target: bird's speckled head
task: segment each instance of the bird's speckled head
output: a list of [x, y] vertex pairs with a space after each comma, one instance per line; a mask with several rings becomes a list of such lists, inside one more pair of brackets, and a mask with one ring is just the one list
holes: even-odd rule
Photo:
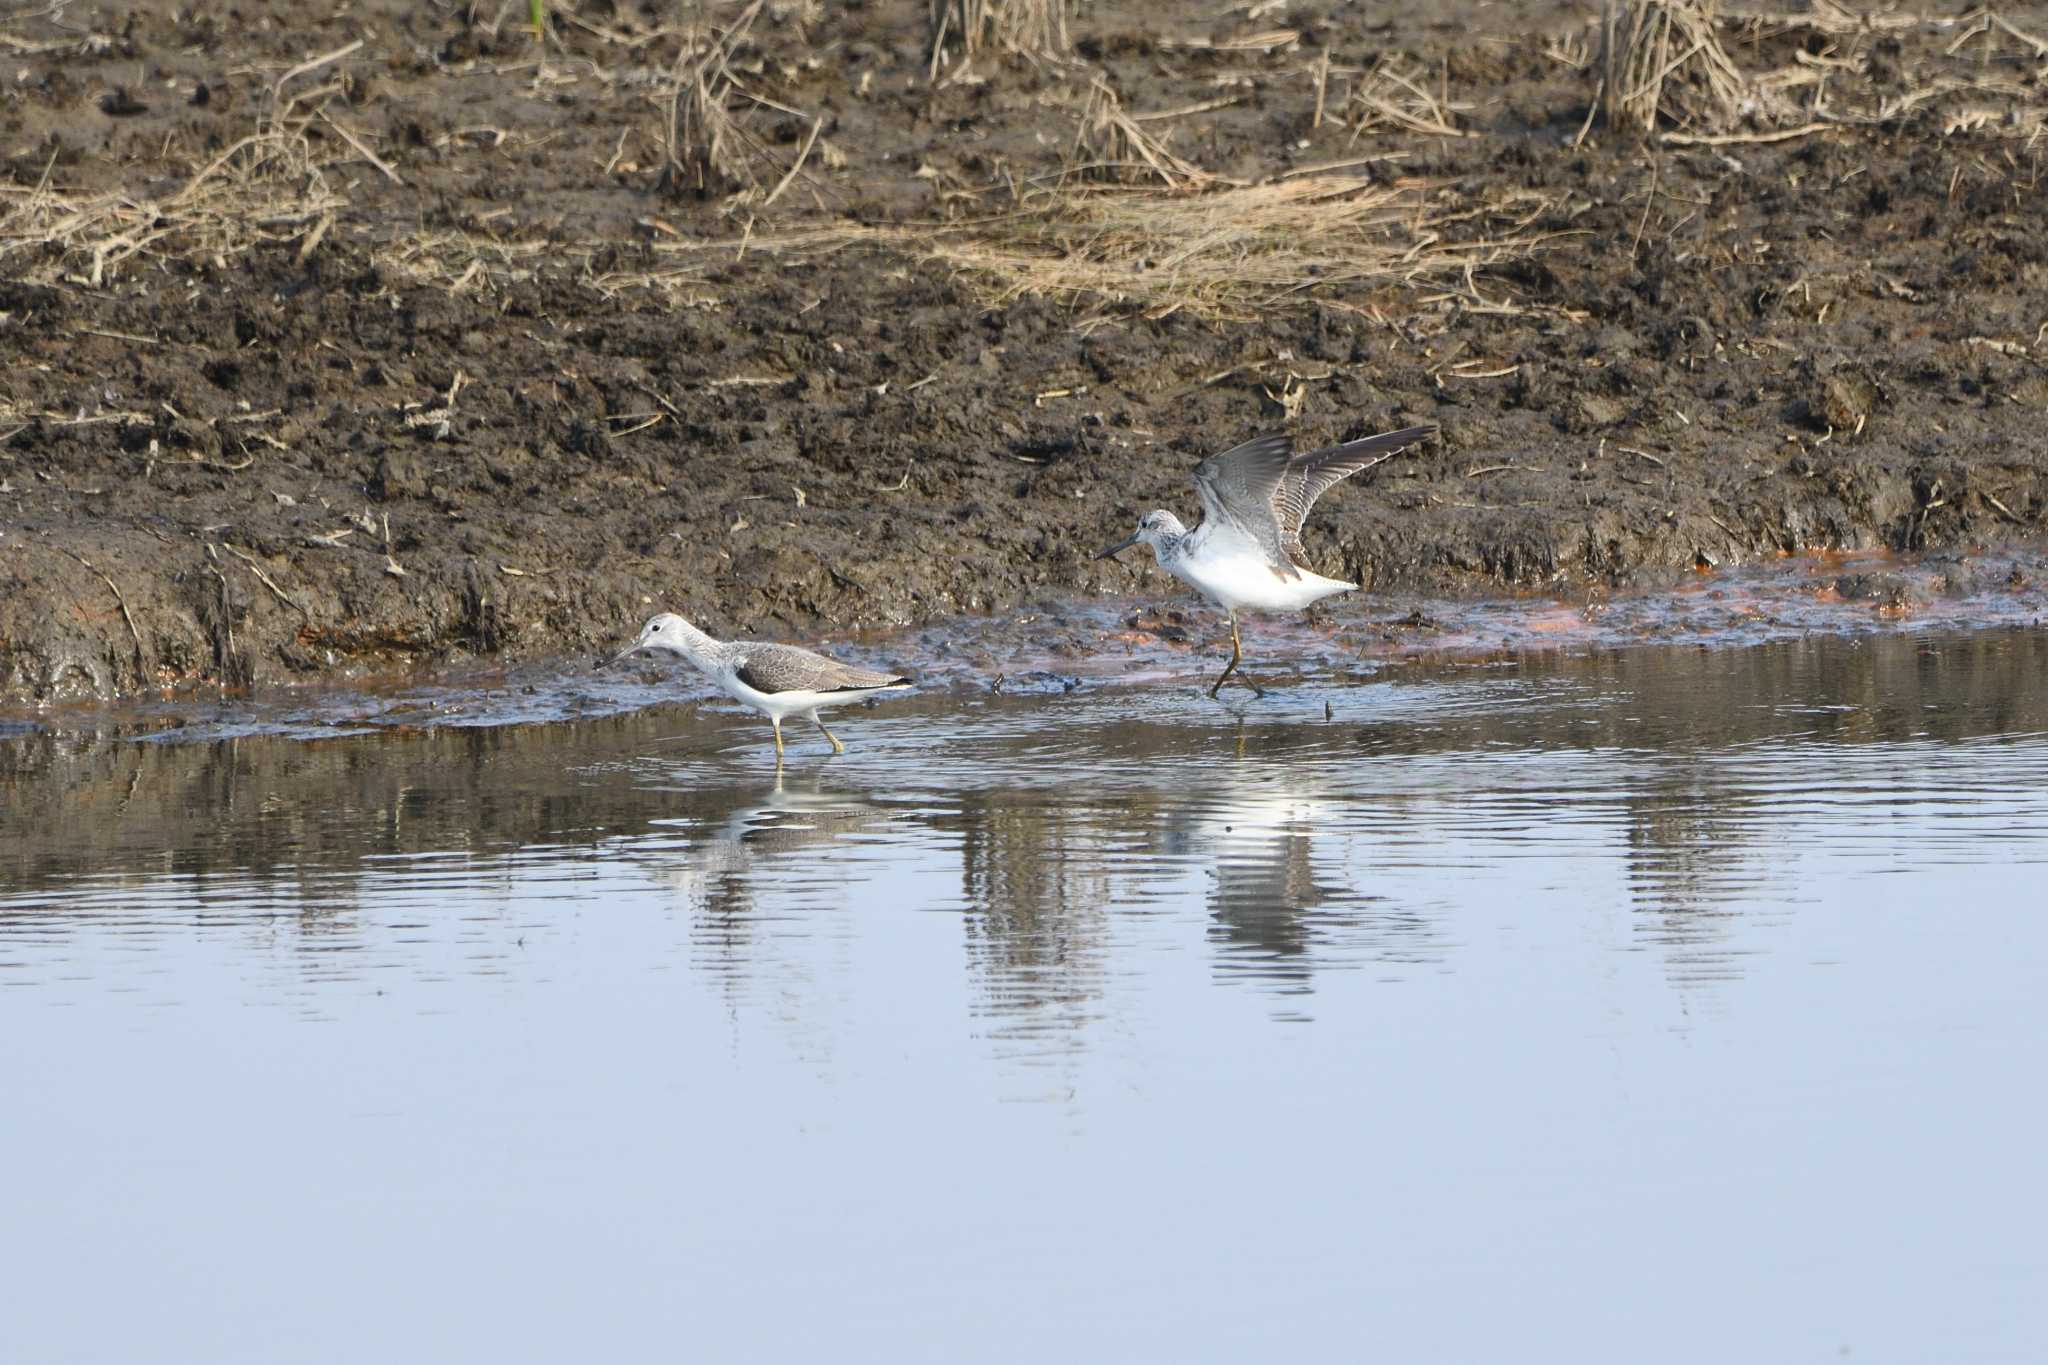
[[1187, 535], [1185, 527], [1173, 513], [1163, 510], [1154, 510], [1142, 516], [1133, 535], [1098, 553], [1097, 559], [1109, 558], [1134, 545], [1145, 544], [1153, 549], [1156, 557], [1165, 546]]

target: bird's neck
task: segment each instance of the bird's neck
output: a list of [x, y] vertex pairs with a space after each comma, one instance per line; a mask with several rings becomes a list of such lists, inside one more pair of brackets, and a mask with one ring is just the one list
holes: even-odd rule
[[677, 643], [669, 647], [671, 652], [678, 654], [700, 670], [713, 673], [720, 665], [721, 643], [686, 622], [682, 622], [676, 627]]

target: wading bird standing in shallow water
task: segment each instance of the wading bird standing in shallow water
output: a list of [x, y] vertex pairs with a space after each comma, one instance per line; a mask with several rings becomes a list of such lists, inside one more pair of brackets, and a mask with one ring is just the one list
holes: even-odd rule
[[614, 663], [640, 652], [664, 653], [684, 659], [713, 680], [726, 694], [771, 719], [778, 762], [783, 754], [782, 719], [798, 713], [810, 717], [838, 754], [846, 750], [818, 716], [821, 709], [853, 703], [884, 692], [908, 690], [911, 679], [848, 665], [805, 649], [787, 644], [744, 641], [718, 642], [674, 614], [662, 613], [650, 619], [634, 643], [615, 657]]
[[1098, 554], [1097, 559], [1112, 557], [1135, 544], [1148, 544], [1160, 566], [1224, 609], [1229, 617], [1233, 650], [1230, 662], [1210, 690], [1212, 698], [1234, 674], [1258, 696], [1264, 690], [1237, 671], [1242, 655], [1237, 616], [1239, 610], [1298, 611], [1327, 596], [1356, 589], [1357, 584], [1321, 577], [1309, 569], [1298, 534], [1316, 500], [1333, 485], [1437, 432], [1432, 424], [1385, 433], [1295, 457], [1286, 435], [1262, 436], [1200, 463], [1192, 475], [1205, 516], [1191, 532], [1170, 511], [1156, 510], [1143, 516], [1134, 535]]

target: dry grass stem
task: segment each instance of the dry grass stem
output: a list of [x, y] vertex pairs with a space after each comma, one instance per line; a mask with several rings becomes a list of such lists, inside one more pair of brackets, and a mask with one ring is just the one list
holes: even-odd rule
[[259, 560], [251, 553], [226, 542], [221, 542], [221, 547], [245, 563], [263, 586], [280, 601], [307, 619], [311, 619], [311, 613], [288, 594], [276, 582], [263, 568]]
[[[367, 139], [328, 112], [329, 102], [355, 88], [348, 74], [330, 70], [366, 47], [359, 39], [292, 66], [269, 83], [251, 130], [172, 187], [132, 185], [109, 191], [84, 192], [53, 183], [50, 166], [34, 186], [0, 185], [0, 268], [32, 280], [104, 288], [139, 259], [181, 260], [223, 271], [236, 257], [260, 245], [298, 242], [301, 261], [310, 256], [351, 203], [328, 172], [347, 162], [365, 161], [396, 186], [405, 181]], [[288, 92], [286, 87], [318, 71], [334, 76], [324, 84]]]
[[1125, 181], [1155, 179], [1171, 190], [1196, 188], [1216, 179], [1197, 166], [1172, 154], [1167, 148], [1164, 134], [1156, 134], [1141, 126], [1148, 116], [1133, 116], [1124, 110], [1119, 95], [1099, 76], [1092, 82], [1066, 162], [1069, 173], [1085, 178]]
[[[675, 64], [666, 95], [666, 122], [661, 139], [664, 163], [656, 187], [667, 194], [709, 197], [740, 193], [755, 197], [765, 175], [777, 177], [768, 201], [780, 196], [797, 177], [807, 178], [803, 172], [821, 125], [819, 120], [746, 88], [736, 73], [734, 59], [764, 7], [765, 0], [751, 0], [722, 31], [685, 42]], [[812, 133], [786, 167], [777, 153], [748, 130], [734, 103], [747, 107], [771, 110], [811, 121]]]
[[1601, 108], [1607, 126], [1654, 132], [1660, 120], [1678, 128], [1715, 130], [1730, 127], [1753, 102], [1747, 81], [1721, 44], [1713, 0], [1604, 0], [1601, 18]]
[[1393, 61], [1383, 61], [1362, 75], [1346, 102], [1354, 137], [1368, 130], [1388, 127], [1431, 136], [1462, 137], [1471, 135], [1456, 124], [1457, 115], [1471, 106], [1452, 104], [1439, 93], [1432, 93], [1417, 75], [1404, 72]]
[[400, 280], [460, 293], [470, 289], [513, 284], [536, 277], [545, 265], [559, 267], [588, 261], [595, 252], [542, 237], [508, 239], [465, 230], [417, 231], [375, 249], [376, 262]]
[[1196, 36], [1184, 37], [1162, 37], [1157, 40], [1159, 46], [1165, 50], [1199, 51], [1223, 53], [1236, 52], [1269, 53], [1286, 49], [1296, 44], [1301, 36], [1298, 30], [1282, 28], [1219, 39]]
[[958, 43], [963, 59], [969, 59], [986, 50], [1000, 50], [1048, 60], [1062, 60], [1070, 49], [1067, 21], [1070, 0], [931, 0], [931, 77], [936, 80], [950, 44]]
[[[1885, 126], [1924, 116], [1939, 118], [1943, 135], [1978, 134], [2038, 141], [2048, 120], [2038, 66], [2048, 61], [2048, 42], [1988, 8], [1953, 16], [1912, 13], [1865, 14], [1831, 0], [1817, 0], [1807, 13], [1717, 12], [1710, 0], [1608, 0], [1603, 9], [1600, 84], [1595, 106], [1610, 125], [1654, 132], [1674, 145], [1718, 146], [1791, 140], [1838, 126]], [[1952, 36], [1937, 44], [1934, 59], [1897, 56], [1898, 39], [1886, 37], [1895, 51], [1888, 59], [1874, 51], [1878, 38], [1919, 30]], [[1768, 69], [1747, 72], [1734, 65], [1722, 38], [1744, 51], [1785, 53], [1790, 59]], [[1882, 61], [1886, 79], [1876, 79]]]
[[1814, 122], [1789, 128], [1721, 134], [1693, 134], [1674, 132], [1662, 134], [1660, 141], [1677, 146], [1728, 146], [1750, 144], [1767, 144], [1794, 140], [1832, 129], [1837, 125], [1824, 122]]
[[729, 102], [740, 86], [730, 67], [733, 56], [763, 9], [764, 0], [752, 0], [722, 32], [687, 40], [678, 54], [666, 101], [667, 120], [663, 142], [664, 161], [657, 188], [668, 194], [705, 196], [720, 195], [757, 184], [753, 166], [759, 146], [742, 131]]
[[125, 597], [116, 583], [107, 573], [82, 555], [64, 546], [50, 546], [56, 551], [69, 557], [100, 578], [114, 596], [133, 643], [138, 678], [146, 678], [149, 670], [148, 660], [142, 639]]
[[822, 119], [813, 119], [810, 132], [789, 169], [764, 199], [762, 205], [764, 209], [772, 205], [798, 176], [809, 157], [822, 129]]
[[1728, 22], [1749, 25], [1767, 25], [1787, 29], [1807, 28], [1828, 35], [1848, 35], [1909, 30], [1935, 21], [1926, 15], [1900, 12], [1887, 13], [1853, 10], [1835, 0], [1811, 0], [1810, 8], [1800, 13], [1772, 13], [1747, 11], [1727, 16]]

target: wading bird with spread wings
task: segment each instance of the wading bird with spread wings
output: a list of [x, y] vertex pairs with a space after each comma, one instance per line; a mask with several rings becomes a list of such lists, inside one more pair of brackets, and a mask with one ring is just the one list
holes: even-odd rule
[[1242, 653], [1237, 616], [1240, 610], [1296, 611], [1333, 594], [1354, 590], [1358, 585], [1321, 576], [1310, 570], [1300, 539], [1301, 529], [1316, 500], [1335, 484], [1436, 433], [1437, 426], [1423, 424], [1296, 456], [1286, 435], [1264, 435], [1202, 462], [1192, 474], [1204, 516], [1191, 532], [1169, 511], [1155, 510], [1142, 517], [1134, 534], [1096, 556], [1107, 559], [1138, 543], [1150, 546], [1160, 566], [1224, 609], [1230, 618], [1232, 658], [1209, 692], [1213, 698], [1233, 675], [1259, 696], [1264, 690], [1238, 671]]

